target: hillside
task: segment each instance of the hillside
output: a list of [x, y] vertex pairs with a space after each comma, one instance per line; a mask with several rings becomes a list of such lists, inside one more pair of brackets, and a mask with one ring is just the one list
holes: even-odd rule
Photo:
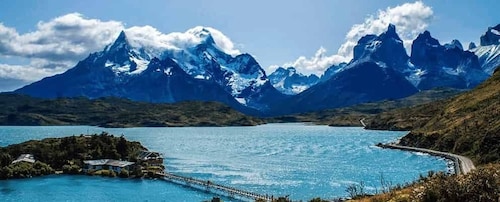
[[476, 163], [481, 164], [500, 161], [500, 70], [497, 70], [492, 77], [474, 89], [449, 100], [435, 102], [415, 107], [403, 109], [399, 109], [380, 114], [367, 121], [369, 129], [397, 129], [412, 130], [410, 133], [402, 138], [400, 143], [403, 145], [435, 149], [435, 150], [446, 151], [471, 157]]
[[272, 122], [312, 122], [316, 124], [321, 124], [333, 126], [362, 126], [360, 120], [364, 118], [367, 119], [383, 112], [403, 108], [420, 105], [435, 101], [449, 98], [457, 95], [464, 91], [450, 88], [435, 88], [437, 89], [428, 90], [419, 92], [411, 96], [405, 98], [393, 100], [386, 100], [378, 102], [372, 102], [360, 104], [354, 106], [335, 109], [323, 110], [315, 112], [304, 113], [281, 116], [268, 119]]
[[182, 102], [174, 104], [157, 104], [141, 102], [136, 102], [124, 99], [114, 98], [102, 98], [93, 100], [84, 98], [40, 99], [27, 96], [12, 94], [0, 94], [0, 125], [92, 125], [106, 127], [134, 127], [147, 126], [160, 127], [199, 126], [247, 126], [263, 124], [262, 120], [245, 115], [225, 105], [214, 102]]

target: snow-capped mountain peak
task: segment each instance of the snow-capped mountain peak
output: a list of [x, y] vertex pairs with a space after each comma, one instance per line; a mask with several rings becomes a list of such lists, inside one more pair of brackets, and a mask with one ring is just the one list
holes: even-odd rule
[[283, 93], [286, 94], [292, 95], [300, 93], [314, 85], [319, 81], [319, 77], [313, 74], [307, 76], [299, 72], [293, 67], [284, 68], [280, 67], [269, 75], [269, 79], [272, 85], [277, 89]]
[[199, 40], [198, 44], [199, 43], [211, 43], [216, 44], [214, 39], [212, 35], [211, 36], [210, 28], [203, 27], [201, 26], [197, 26], [197, 27], [190, 29], [185, 33], [190, 34], [198, 38]]
[[130, 49], [130, 45], [128, 41], [127, 37], [124, 31], [122, 30], [119, 35], [117, 39], [111, 44], [106, 47], [105, 50], [107, 52], [112, 51], [116, 51], [122, 49]]
[[130, 44], [126, 34], [124, 31], [121, 31], [115, 42], [105, 47], [105, 49], [100, 53], [101, 57], [106, 58], [104, 66], [107, 68], [111, 68], [115, 74], [120, 75], [125, 75], [136, 74], [140, 73], [146, 69], [150, 59], [154, 58], [149, 55], [142, 49], [133, 48]]
[[372, 60], [384, 65], [384, 67], [388, 67], [396, 69], [401, 72], [405, 69], [407, 69], [408, 56], [401, 40], [396, 31], [396, 26], [389, 24], [387, 31], [377, 36], [375, 35], [367, 35], [361, 38], [358, 43], [354, 48], [354, 56], [351, 62]]
[[264, 71], [256, 60], [249, 54], [241, 54], [227, 37], [219, 31], [213, 28], [207, 27], [197, 26], [183, 33], [177, 32], [166, 34], [162, 34], [151, 28], [146, 27], [138, 28], [136, 27], [130, 28], [120, 33], [116, 41], [105, 49], [103, 53], [107, 58], [105, 66], [112, 69], [118, 75], [130, 75], [140, 73], [146, 69], [150, 60], [154, 58], [161, 60], [168, 58], [172, 58], [184, 72], [195, 79], [204, 80], [218, 84], [225, 90], [236, 98], [241, 103], [248, 106], [253, 105], [260, 108], [254, 99], [261, 99], [255, 94], [259, 92], [261, 88], [267, 88], [265, 84], [269, 82]]
[[489, 27], [487, 31], [487, 32], [480, 37], [480, 44], [481, 46], [498, 45], [500, 44], [500, 24], [499, 24], [494, 27]]
[[468, 51], [464, 51], [462, 45], [457, 39], [448, 44], [441, 45], [438, 40], [432, 37], [428, 31], [426, 31], [421, 34], [413, 41], [410, 61], [416, 68], [414, 72], [407, 77], [413, 79], [413, 83], [421, 90], [426, 90], [438, 87], [471, 88], [475, 86], [487, 78], [487, 75], [481, 70], [478, 59], [475, 55]]
[[398, 34], [397, 34], [396, 30], [396, 26], [392, 24], [389, 24], [386, 32], [382, 33], [379, 37], [380, 38], [383, 40], [392, 39], [400, 43], [402, 43], [402, 41]]

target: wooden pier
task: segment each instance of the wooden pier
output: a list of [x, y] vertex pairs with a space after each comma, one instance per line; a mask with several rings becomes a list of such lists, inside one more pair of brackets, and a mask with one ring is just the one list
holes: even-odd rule
[[269, 201], [273, 201], [274, 197], [273, 196], [265, 195], [243, 190], [233, 187], [223, 185], [215, 183], [210, 181], [197, 179], [194, 178], [177, 175], [171, 173], [157, 172], [156, 175], [167, 181], [178, 184], [183, 185], [213, 193], [226, 196], [232, 198], [245, 201], [248, 200], [253, 201], [258, 200]]

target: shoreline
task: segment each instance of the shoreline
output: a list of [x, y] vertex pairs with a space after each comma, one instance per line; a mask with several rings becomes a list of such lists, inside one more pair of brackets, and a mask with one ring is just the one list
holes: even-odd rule
[[472, 161], [467, 157], [455, 154], [428, 149], [413, 147], [403, 146], [391, 143], [385, 144], [379, 143], [375, 145], [377, 146], [386, 149], [395, 149], [404, 151], [419, 152], [429, 154], [429, 155], [441, 157], [450, 160], [454, 165], [455, 174], [459, 175], [462, 174], [466, 174], [472, 170], [476, 168], [475, 167]]

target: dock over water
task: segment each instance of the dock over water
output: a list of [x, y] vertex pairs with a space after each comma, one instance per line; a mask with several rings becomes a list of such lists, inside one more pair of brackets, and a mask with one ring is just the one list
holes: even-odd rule
[[232, 198], [243, 200], [255, 201], [256, 200], [269, 201], [273, 201], [274, 197], [272, 196], [261, 194], [243, 190], [237, 188], [215, 183], [210, 181], [197, 179], [194, 178], [177, 175], [171, 173], [157, 172], [156, 175], [167, 181], [178, 184], [183, 185], [213, 193], [223, 195]]

